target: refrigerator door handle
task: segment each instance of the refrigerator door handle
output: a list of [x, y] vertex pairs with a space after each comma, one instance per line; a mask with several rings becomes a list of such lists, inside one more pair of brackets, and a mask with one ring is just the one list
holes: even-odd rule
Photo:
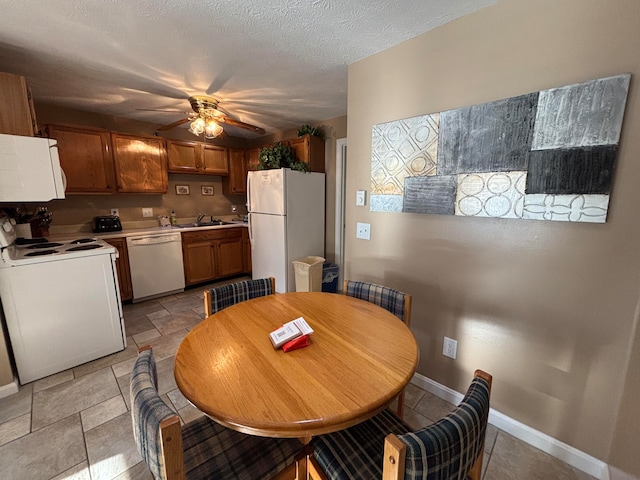
[[247, 175], [247, 209], [248, 213], [253, 211], [251, 207], [251, 175]]
[[251, 248], [253, 248], [254, 242], [253, 236], [252, 221], [252, 213], [249, 212], [248, 215], [248, 232]]

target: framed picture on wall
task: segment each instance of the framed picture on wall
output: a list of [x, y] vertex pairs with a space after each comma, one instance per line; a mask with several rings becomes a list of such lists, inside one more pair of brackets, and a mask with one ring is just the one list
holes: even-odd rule
[[214, 195], [214, 187], [212, 186], [201, 185], [201, 194], [205, 196], [210, 196]]
[[189, 195], [190, 193], [190, 187], [187, 185], [176, 185], [175, 187], [177, 196], [178, 195]]

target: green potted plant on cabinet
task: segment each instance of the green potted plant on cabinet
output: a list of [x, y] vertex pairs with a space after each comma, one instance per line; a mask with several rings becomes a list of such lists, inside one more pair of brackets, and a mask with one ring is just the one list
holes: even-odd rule
[[302, 137], [305, 135], [310, 135], [318, 137], [323, 141], [325, 140], [324, 131], [319, 127], [313, 127], [309, 124], [305, 124], [300, 127], [297, 132], [298, 137]]
[[307, 164], [296, 159], [290, 146], [284, 144], [280, 142], [279, 143], [262, 148], [259, 153], [259, 161], [258, 170], [285, 168], [289, 168], [304, 172], [308, 172], [308, 166]]

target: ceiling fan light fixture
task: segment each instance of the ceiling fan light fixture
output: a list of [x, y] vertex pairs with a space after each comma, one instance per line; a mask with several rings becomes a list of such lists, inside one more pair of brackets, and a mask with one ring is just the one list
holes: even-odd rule
[[198, 136], [204, 132], [205, 130], [205, 122], [203, 118], [199, 117], [192, 122], [188, 131], [197, 136]]
[[221, 134], [223, 130], [222, 126], [215, 122], [213, 119], [209, 118], [206, 123], [205, 129], [204, 130], [205, 134], [205, 138], [210, 139], [215, 138]]

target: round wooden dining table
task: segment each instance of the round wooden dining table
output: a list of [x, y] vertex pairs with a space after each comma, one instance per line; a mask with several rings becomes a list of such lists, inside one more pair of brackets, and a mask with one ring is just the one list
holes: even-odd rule
[[[297, 437], [306, 443], [313, 436], [343, 429], [365, 420], [381, 411], [403, 390], [414, 374], [419, 356], [416, 340], [407, 326], [387, 310], [365, 301], [340, 294], [313, 292], [296, 292], [270, 295], [239, 303], [209, 316], [189, 332], [179, 346], [175, 359], [175, 378], [180, 391], [193, 405], [220, 424], [248, 434], [272, 437]], [[311, 345], [288, 352], [273, 347], [268, 334], [282, 325], [302, 316], [315, 332], [310, 337]]]

